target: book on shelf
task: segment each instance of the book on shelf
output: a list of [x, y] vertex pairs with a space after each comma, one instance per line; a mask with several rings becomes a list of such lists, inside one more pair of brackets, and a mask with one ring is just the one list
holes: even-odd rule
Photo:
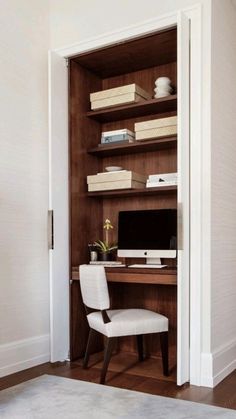
[[135, 181], [139, 182], [146, 183], [147, 177], [147, 176], [131, 171], [125, 170], [119, 170], [121, 171], [111, 172], [107, 172], [99, 173], [95, 175], [91, 175], [87, 176], [87, 183], [90, 184], [106, 182], [120, 181], [118, 182], [127, 181]]
[[134, 132], [131, 131], [125, 128], [126, 129], [122, 129], [109, 131], [102, 132], [101, 138], [101, 142], [102, 144], [107, 143], [111, 143], [123, 141], [127, 141], [127, 140], [131, 142], [135, 140], [135, 136]]
[[110, 136], [117, 135], [126, 134], [130, 136], [135, 136], [134, 132], [132, 132], [132, 131], [125, 128], [125, 129], [114, 130], [110, 131], [106, 131], [102, 132], [102, 136], [107, 137], [105, 136]]
[[174, 173], [155, 174], [149, 175], [148, 177], [148, 181], [156, 181], [165, 180], [163, 181], [177, 180], [178, 175], [177, 172], [172, 172]]
[[135, 132], [144, 130], [157, 128], [161, 128], [169, 126], [176, 126], [177, 124], [177, 116], [173, 116], [171, 117], [161, 118], [135, 123], [134, 128], [135, 126]]
[[103, 143], [99, 143], [98, 146], [100, 148], [110, 146], [120, 145], [124, 145], [128, 144], [133, 143], [135, 142], [135, 138], [133, 138], [129, 140], [116, 141], [112, 141]]
[[151, 95], [135, 83], [125, 85], [113, 88], [100, 91], [94, 92], [90, 94], [90, 101], [93, 102], [98, 100], [112, 98], [123, 95], [128, 94], [137, 94], [143, 98], [146, 99], [150, 99]]
[[92, 183], [88, 184], [88, 191], [91, 192], [99, 191], [114, 190], [130, 189], [134, 189], [145, 188], [145, 182], [139, 182], [134, 180], [128, 179], [129, 180], [124, 180], [112, 181], [97, 183]]
[[121, 142], [127, 141], [130, 142], [134, 142], [136, 137], [125, 134], [117, 134], [119, 135], [106, 136], [101, 138], [101, 144], [105, 144]]
[[149, 176], [147, 180], [146, 185], [147, 188], [154, 187], [172, 186], [176, 186], [178, 182], [177, 178], [177, 174], [176, 172], [174, 173], [157, 174], [149, 175]]
[[90, 261], [89, 263], [92, 265], [103, 265], [110, 264], [108, 265], [118, 266], [122, 265], [122, 262], [120, 261]]
[[147, 182], [146, 185], [147, 188], [158, 187], [172, 186], [176, 186], [178, 184], [177, 181], [160, 181], [158, 182]]
[[125, 104], [134, 103], [145, 100], [145, 98], [136, 93], [129, 93], [125, 94], [112, 97], [99, 100], [92, 101], [91, 104], [91, 108], [92, 110], [96, 110], [114, 106], [123, 105]]
[[147, 140], [155, 138], [163, 137], [173, 135], [177, 135], [177, 127], [176, 125], [172, 125], [174, 126], [170, 126], [157, 128], [148, 129], [136, 132], [135, 138], [137, 141], [142, 140]]
[[[127, 172], [127, 170], [125, 169], [119, 169], [121, 170], [117, 170], [110, 172], [109, 171], [103, 172], [98, 172], [97, 175], [109, 175], [114, 174], [112, 175], [118, 174], [122, 172], [123, 174], [123, 172]], [[95, 174], [94, 176], [96, 176]]]

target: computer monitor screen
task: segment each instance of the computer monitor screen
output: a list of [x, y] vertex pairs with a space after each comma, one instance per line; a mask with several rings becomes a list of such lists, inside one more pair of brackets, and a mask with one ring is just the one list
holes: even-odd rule
[[158, 258], [176, 258], [177, 240], [177, 209], [162, 209], [160, 210], [123, 211], [119, 212], [118, 227], [118, 256], [123, 257], [135, 257]]

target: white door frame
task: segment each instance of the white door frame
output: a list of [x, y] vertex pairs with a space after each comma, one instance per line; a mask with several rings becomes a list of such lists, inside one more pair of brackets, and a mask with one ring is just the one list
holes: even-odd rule
[[[178, 349], [182, 350], [183, 345], [190, 347], [190, 364], [182, 377], [179, 371], [178, 384], [188, 381], [192, 384], [200, 385], [201, 379], [201, 268], [201, 169], [201, 82], [202, 57], [201, 52], [201, 5], [197, 4], [190, 8], [181, 10], [116, 31], [109, 33], [68, 46], [50, 51], [49, 68], [49, 144], [50, 166], [53, 165], [53, 151], [58, 140], [57, 135], [57, 124], [60, 117], [60, 122], [67, 123], [68, 99], [65, 95], [65, 91], [61, 92], [53, 88], [55, 79], [58, 79], [57, 68], [53, 64], [53, 57], [57, 56], [61, 66], [65, 66], [65, 59], [125, 40], [129, 40], [177, 25], [182, 18], [188, 19], [190, 24], [191, 48], [191, 71], [190, 104], [191, 111], [190, 124], [190, 132], [191, 144], [189, 153], [182, 154], [182, 161], [187, 158], [187, 164], [190, 168], [189, 176], [190, 182], [189, 186], [190, 192], [191, 216], [189, 220], [190, 233], [190, 278], [183, 288], [188, 308], [190, 305], [190, 313], [185, 313], [190, 320], [185, 323], [190, 330], [181, 331], [181, 343], [178, 341]], [[54, 272], [52, 249], [50, 260], [50, 269], [51, 335], [51, 361], [55, 361], [67, 358], [68, 350], [68, 338], [58, 342], [58, 336], [61, 331], [61, 320], [64, 326], [63, 333], [69, 337], [69, 315], [66, 304], [60, 314], [60, 321], [57, 322], [57, 310], [54, 310], [55, 306], [69, 295], [69, 280], [68, 276], [69, 268], [69, 251], [68, 228], [68, 208], [64, 207], [64, 214], [61, 210], [60, 225], [55, 222], [54, 229], [55, 233], [58, 228], [65, 230], [63, 248], [65, 254], [64, 267], [64, 274], [61, 278], [60, 287], [57, 287], [57, 279]], [[59, 157], [65, 161], [60, 170], [61, 193], [60, 197], [61, 202], [68, 202], [68, 174], [67, 170], [68, 154], [68, 133], [64, 131], [64, 135], [60, 137], [60, 144], [63, 148], [64, 155]], [[55, 116], [53, 106], [56, 101], [60, 101], [60, 112]], [[184, 96], [179, 103], [183, 109], [189, 106]], [[62, 243], [58, 243], [55, 236], [55, 251]], [[50, 187], [50, 202], [52, 202], [53, 191]], [[66, 74], [64, 76], [63, 85], [67, 84]], [[55, 347], [61, 345], [60, 349]]]

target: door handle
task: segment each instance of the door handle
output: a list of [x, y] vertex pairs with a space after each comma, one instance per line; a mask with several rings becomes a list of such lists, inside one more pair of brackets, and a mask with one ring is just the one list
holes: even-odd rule
[[54, 225], [53, 210], [48, 210], [48, 248], [52, 250], [54, 249]]
[[178, 250], [183, 250], [183, 212], [182, 203], [180, 203], [178, 204], [177, 221], [177, 238], [178, 244], [177, 246]]

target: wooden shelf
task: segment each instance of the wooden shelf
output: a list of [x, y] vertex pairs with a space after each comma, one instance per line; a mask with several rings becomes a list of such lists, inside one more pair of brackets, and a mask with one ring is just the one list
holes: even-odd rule
[[135, 143], [117, 144], [113, 145], [111, 144], [98, 147], [88, 150], [88, 153], [94, 155], [98, 157], [104, 157], [118, 155], [122, 155], [133, 154], [143, 152], [154, 151], [164, 149], [175, 148], [177, 145], [177, 138], [176, 134], [171, 136], [167, 136], [158, 138], [152, 140], [138, 141], [133, 142]]
[[176, 193], [177, 191], [177, 186], [173, 185], [175, 186], [168, 186], [158, 187], [138, 189], [127, 189], [113, 190], [103, 191], [89, 192], [88, 191], [87, 196], [91, 197], [100, 198], [110, 198], [123, 197], [121, 198], [129, 197], [133, 197], [147, 195], [153, 195], [171, 193]]
[[177, 95], [171, 95], [166, 97], [158, 99], [153, 99], [145, 101], [141, 101], [136, 103], [119, 106], [115, 106], [108, 108], [95, 111], [90, 111], [86, 113], [87, 117], [91, 118], [103, 123], [132, 118], [155, 114], [168, 112], [177, 111]]

